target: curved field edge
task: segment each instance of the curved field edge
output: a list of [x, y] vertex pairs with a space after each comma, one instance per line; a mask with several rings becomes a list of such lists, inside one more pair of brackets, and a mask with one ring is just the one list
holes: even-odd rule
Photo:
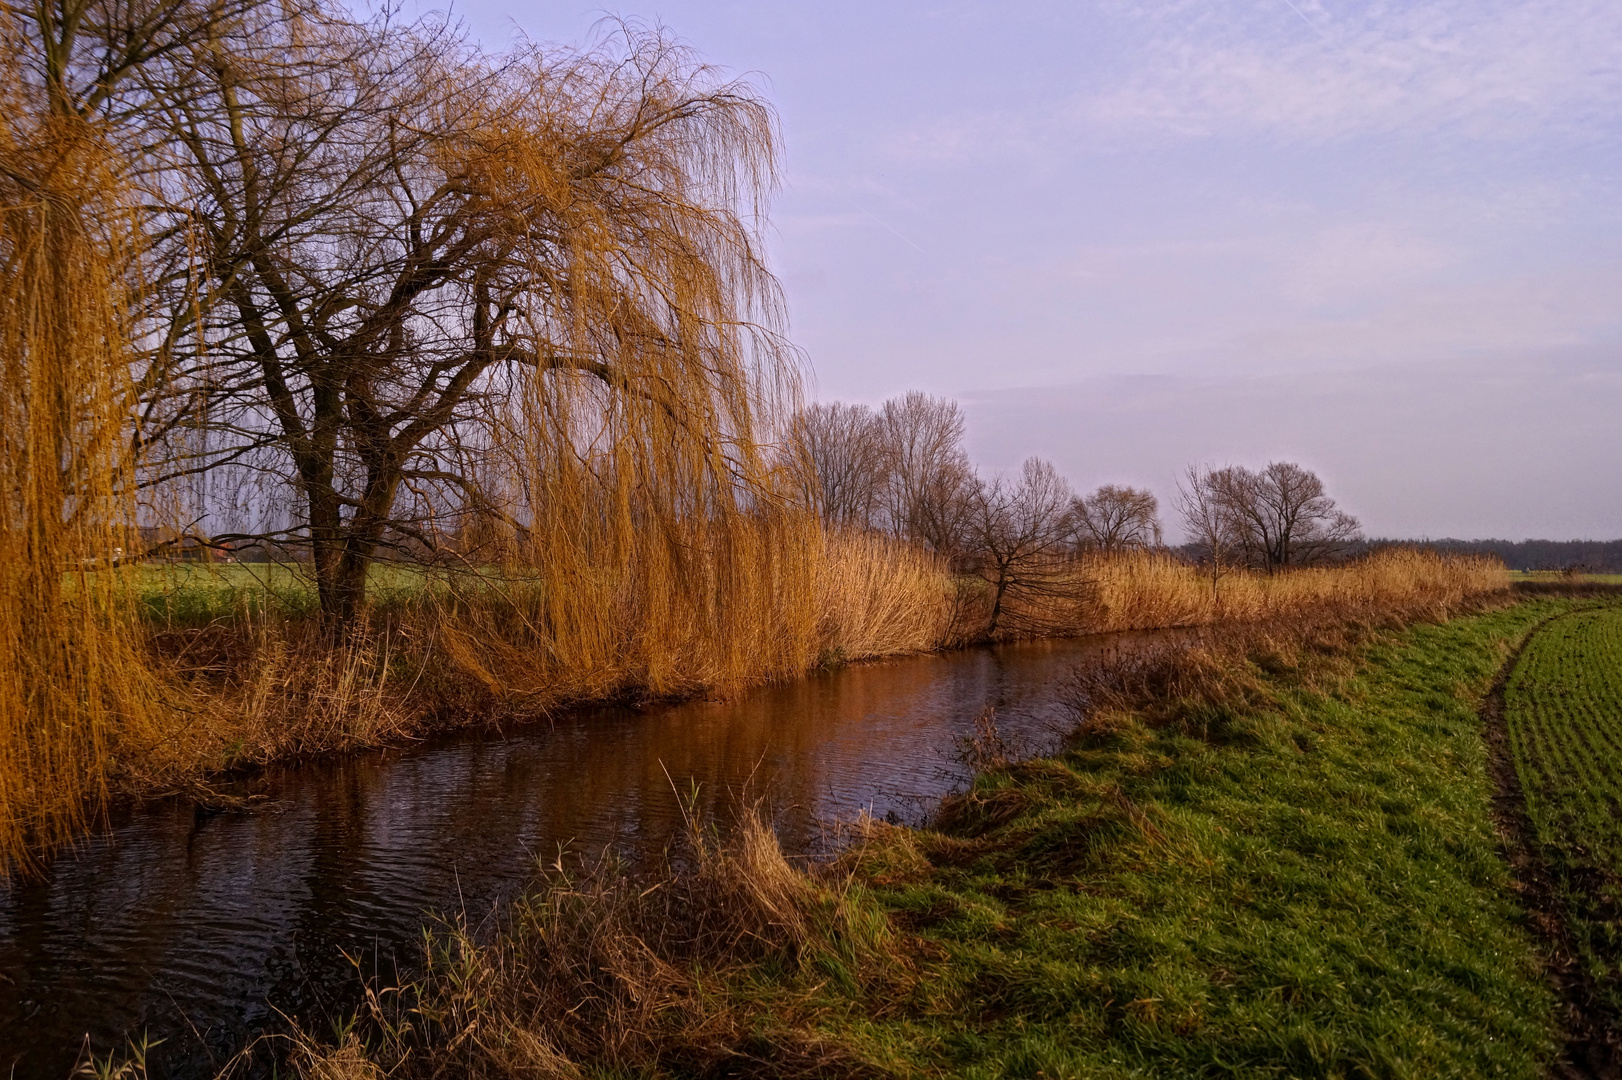
[[1477, 710], [1503, 660], [1529, 629], [1573, 603], [1552, 598], [1404, 629], [1295, 626], [1213, 637], [1166, 659], [1166, 671], [1136, 670], [1071, 688], [1089, 720], [1071, 750], [1017, 765], [996, 761], [925, 830], [869, 824], [836, 867], [792, 869], [758, 824], [731, 846], [695, 836], [695, 857], [653, 885], [606, 876], [548, 877], [490, 938], [452, 929], [435, 937], [421, 982], [374, 995], [374, 1009], [337, 1042], [304, 1040], [293, 1057], [302, 1071], [386, 1069], [390, 1075], [897, 1075], [985, 1077], [1244, 1076], [1534, 1077], [1544, 1074], [1562, 1041], [1556, 1003], [1492, 824], [1487, 757]]
[[1573, 1008], [1573, 1067], [1622, 1062], [1622, 607], [1614, 603], [1571, 612], [1552, 620], [1531, 636], [1502, 687], [1505, 733], [1535, 846], [1533, 867], [1566, 994]]

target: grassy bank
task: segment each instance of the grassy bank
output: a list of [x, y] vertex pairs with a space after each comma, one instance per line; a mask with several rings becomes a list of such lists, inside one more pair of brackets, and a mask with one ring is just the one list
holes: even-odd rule
[[1569, 992], [1588, 1037], [1608, 1046], [1614, 1070], [1622, 1033], [1622, 606], [1613, 602], [1605, 606], [1577, 611], [1553, 620], [1530, 639], [1504, 689], [1504, 710], [1509, 744], [1535, 838], [1539, 867], [1546, 875], [1557, 948], [1569, 952]]
[[923, 830], [871, 825], [835, 867], [792, 870], [758, 825], [728, 848], [698, 836], [684, 870], [650, 884], [607, 875], [546, 880], [492, 942], [457, 932], [437, 937], [422, 983], [377, 997], [375, 1014], [339, 1042], [305, 1041], [294, 1061], [308, 1075], [483, 1076], [710, 1075], [1538, 1077], [1559, 1047], [1557, 1011], [1495, 836], [1478, 704], [1505, 656], [1530, 628], [1574, 602], [1546, 599], [1406, 628], [1307, 618], [1198, 635], [1192, 645], [1140, 656], [1073, 682], [1068, 695], [1086, 725], [1074, 746], [1054, 758], [1006, 763], [989, 724], [975, 744], [984, 775]]

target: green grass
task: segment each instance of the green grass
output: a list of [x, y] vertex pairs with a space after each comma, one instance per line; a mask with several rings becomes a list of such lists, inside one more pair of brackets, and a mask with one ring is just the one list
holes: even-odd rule
[[1546, 600], [1441, 624], [1416, 626], [1368, 649], [1355, 672], [1316, 690], [1292, 671], [1256, 672], [1251, 704], [1190, 706], [1178, 722], [1153, 728], [1131, 721], [1069, 753], [983, 776], [946, 830], [911, 834], [928, 861], [922, 872], [900, 857], [874, 877], [874, 894], [940, 958], [928, 964], [916, 998], [887, 1018], [837, 1021], [827, 1030], [882, 1059], [906, 1061], [926, 1072], [972, 1077], [1272, 1076], [1359, 1077], [1537, 1077], [1557, 1048], [1555, 1004], [1495, 840], [1478, 703], [1512, 642], [1570, 601]]
[[[144, 618], [151, 622], [179, 626], [194, 626], [266, 613], [295, 617], [314, 616], [319, 606], [315, 583], [305, 568], [290, 564], [252, 563], [177, 563], [140, 566], [136, 597]], [[372, 567], [368, 581], [368, 598], [374, 608], [385, 610], [420, 596], [435, 581], [431, 571], [401, 564], [383, 564]]]
[[1563, 910], [1565, 926], [1584, 976], [1604, 1016], [1622, 1019], [1622, 606], [1576, 611], [1553, 621], [1530, 640], [1505, 689], [1505, 704], [1510, 743], [1531, 820]]
[[1514, 570], [1508, 571], [1511, 581], [1555, 582], [1566, 582], [1580, 584], [1608, 584], [1613, 585], [1622, 584], [1622, 574], [1608, 573], [1580, 573], [1568, 575], [1559, 571], [1529, 571]]

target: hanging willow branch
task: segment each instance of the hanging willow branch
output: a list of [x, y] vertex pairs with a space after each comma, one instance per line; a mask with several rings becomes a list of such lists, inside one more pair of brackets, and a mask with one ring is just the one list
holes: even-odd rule
[[3, 103], [0, 127], [0, 868], [72, 837], [105, 801], [107, 764], [116, 732], [143, 726], [157, 706], [155, 683], [131, 642], [120, 560], [132, 541], [131, 463], [126, 434], [134, 399], [127, 328], [129, 267], [134, 253], [124, 189], [96, 128], [76, 116], [45, 111], [13, 91]]

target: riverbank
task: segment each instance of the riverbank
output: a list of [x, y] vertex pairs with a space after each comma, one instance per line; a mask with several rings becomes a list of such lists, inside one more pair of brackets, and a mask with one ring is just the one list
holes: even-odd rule
[[[815, 668], [958, 647], [986, 640], [984, 598], [973, 580], [954, 577], [926, 554], [878, 537], [842, 537], [825, 546], [804, 611], [789, 611], [795, 597], [775, 598], [745, 624], [744, 642], [722, 642], [695, 627], [677, 640], [656, 640], [641, 626], [608, 618], [599, 626], [561, 626], [521, 584], [481, 589], [399, 588], [349, 640], [335, 644], [312, 619], [243, 615], [252, 605], [239, 591], [186, 600], [192, 622], [151, 622], [154, 651], [169, 680], [192, 698], [184, 728], [126, 746], [121, 784], [136, 793], [179, 787], [208, 775], [288, 758], [389, 743], [453, 726], [538, 717], [574, 704], [729, 696], [752, 685], [801, 677]], [[1452, 606], [1508, 587], [1500, 567], [1478, 560], [1449, 560], [1414, 552], [1388, 552], [1348, 566], [1275, 576], [1230, 571], [1214, 582], [1198, 569], [1166, 556], [1138, 552], [1076, 563], [1068, 602], [1042, 597], [1009, 621], [1042, 627], [1042, 633], [999, 633], [999, 641], [1250, 622], [1322, 609], [1367, 614], [1398, 606]]]
[[1477, 708], [1506, 655], [1528, 630], [1574, 601], [1545, 597], [1443, 621], [1304, 619], [1201, 635], [1195, 646], [1142, 655], [1073, 683], [1068, 695], [1087, 722], [1081, 740], [1059, 756], [1016, 764], [1003, 760], [991, 725], [975, 740], [984, 775], [922, 830], [870, 824], [838, 865], [809, 871], [790, 867], [759, 825], [725, 846], [694, 836], [683, 871], [651, 884], [602, 875], [554, 877], [518, 906], [494, 940], [455, 931], [438, 936], [421, 982], [379, 998], [369, 1043], [305, 1041], [294, 1060], [308, 1075], [329, 1067], [357, 1077], [378, 1066], [395, 1075], [584, 1075], [600, 1069], [679, 1074], [1052, 1076], [1157, 1074], [1539, 1076], [1560, 1049], [1560, 1015], [1493, 829], [1487, 760]]
[[[793, 679], [819, 667], [958, 646], [985, 638], [987, 599], [973, 581], [953, 577], [932, 557], [884, 538], [827, 536], [801, 553], [814, 560], [815, 573], [786, 573], [764, 554], [759, 572], [730, 587], [724, 617], [680, 590], [644, 596], [626, 582], [582, 581], [582, 595], [561, 604], [520, 576], [442, 577], [392, 567], [379, 583], [376, 606], [362, 623], [337, 639], [312, 616], [295, 574], [242, 566], [141, 571], [137, 622], [121, 636], [120, 685], [138, 689], [68, 753], [31, 741], [0, 756], [0, 860], [25, 865], [86, 821], [95, 819], [108, 798], [142, 798], [181, 791], [204, 802], [231, 803], [221, 784], [276, 762], [408, 742], [454, 727], [541, 718], [578, 703], [731, 695], [751, 685]], [[1246, 622], [1317, 610], [1367, 614], [1404, 606], [1448, 607], [1508, 587], [1501, 568], [1487, 561], [1391, 550], [1347, 566], [1274, 576], [1229, 572], [1217, 578], [1163, 555], [1142, 552], [1070, 564], [1070, 587], [1006, 604], [1006, 623], [1058, 636]], [[63, 762], [74, 783], [39, 782], [39, 760]]]

